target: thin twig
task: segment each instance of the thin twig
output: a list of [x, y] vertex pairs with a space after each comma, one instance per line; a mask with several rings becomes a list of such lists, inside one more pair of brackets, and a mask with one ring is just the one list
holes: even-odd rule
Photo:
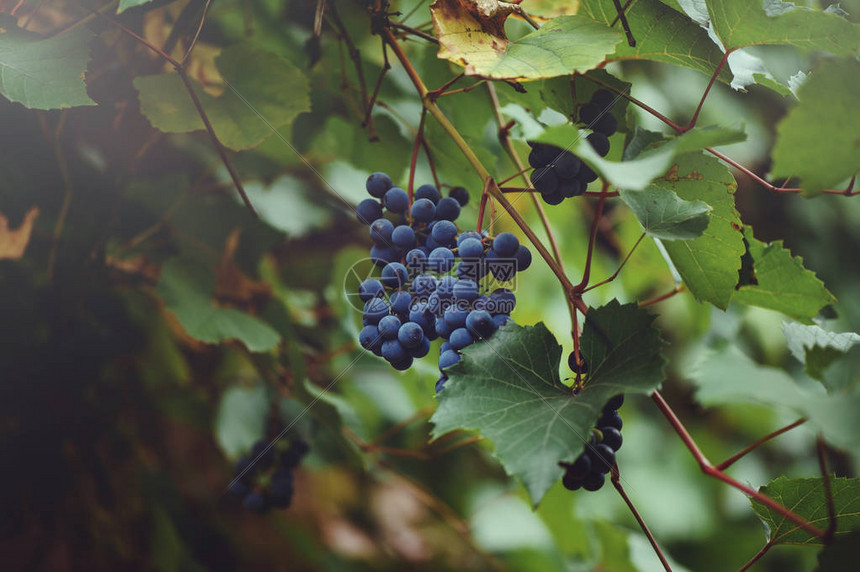
[[584, 293], [615, 280], [633, 253], [645, 237], [647, 233], [643, 232], [629, 251], [615, 272], [608, 278], [584, 289], [583, 292]]
[[435, 37], [418, 29], [407, 26], [401, 23], [395, 22], [389, 22], [390, 26], [394, 28], [402, 30], [407, 33], [417, 36], [434, 43], [438, 44], [439, 40]]
[[744, 572], [750, 568], [754, 564], [768, 552], [773, 545], [773, 540], [771, 539], [745, 564], [739, 570], [739, 572]]
[[589, 283], [592, 258], [598, 229], [606, 198], [605, 194], [609, 184], [603, 182], [603, 192], [600, 197], [598, 203], [590, 233], [585, 265], [581, 282], [574, 287], [574, 292], [581, 295]]
[[671, 568], [666, 558], [653, 535], [642, 517], [626, 493], [620, 481], [620, 474], [617, 464], [615, 464], [611, 473], [611, 482], [626, 504], [643, 531], [664, 568], [668, 572], [672, 572]]
[[620, 20], [626, 36], [629, 47], [636, 47], [636, 42], [627, 20], [625, 11], [630, 4], [630, 0], [623, 8], [620, 4], [620, 0], [613, 0], [617, 13], [617, 15], [610, 27], [614, 27], [615, 23]]
[[186, 52], [181, 61], [181, 65], [185, 66], [198, 40], [203, 28], [207, 15], [211, 0], [206, 0], [200, 22], [193, 38], [188, 47]]
[[716, 470], [724, 471], [741, 458], [756, 448], [776, 437], [806, 422], [806, 418], [801, 418], [796, 421], [769, 434], [753, 443], [734, 455], [730, 457], [721, 463], [715, 466]]

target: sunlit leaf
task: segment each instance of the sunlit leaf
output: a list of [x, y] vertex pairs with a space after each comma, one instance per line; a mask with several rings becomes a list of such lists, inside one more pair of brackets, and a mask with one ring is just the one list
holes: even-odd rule
[[634, 212], [648, 235], [667, 240], [689, 240], [702, 235], [708, 225], [711, 207], [702, 201], [687, 201], [682, 199], [673, 191], [656, 186], [651, 186], [642, 191], [621, 191], [620, 197]]

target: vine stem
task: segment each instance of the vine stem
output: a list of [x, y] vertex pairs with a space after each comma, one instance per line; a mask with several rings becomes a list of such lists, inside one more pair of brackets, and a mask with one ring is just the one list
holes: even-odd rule
[[630, 258], [647, 234], [643, 232], [629, 251], [615, 272], [606, 279], [591, 286], [584, 289], [583, 293], [587, 292], [593, 289], [606, 284], [615, 280]]
[[390, 47], [401, 64], [418, 92], [424, 106], [446, 132], [484, 183], [488, 185], [488, 191], [492, 197], [500, 203], [531, 242], [561, 283], [570, 301], [573, 285], [528, 224], [501, 191], [486, 168], [482, 164], [468, 144], [438, 106], [427, 97], [428, 91], [422, 80], [392, 33], [388, 28], [384, 28], [380, 31], [386, 43]]
[[602, 192], [600, 196], [595, 214], [589, 239], [585, 265], [581, 282], [574, 287], [574, 292], [580, 295], [584, 292], [590, 279], [590, 273], [594, 247], [598, 230], [606, 199], [606, 192], [608, 188], [608, 184], [604, 182]]
[[811, 524], [790, 510], [764, 495], [730, 477], [714, 466], [710, 462], [701, 451], [680, 420], [658, 391], [655, 391], [650, 395], [698, 463], [702, 472], [731, 486], [760, 502], [794, 523], [811, 535], [821, 539], [826, 538], [826, 532]]
[[422, 109], [417, 132], [413, 147], [407, 188], [410, 210], [409, 216], [411, 217], [411, 207], [413, 203], [414, 189], [414, 181], [418, 154], [423, 134], [426, 115], [426, 109]]
[[756, 448], [770, 440], [806, 422], [806, 418], [801, 418], [796, 421], [773, 432], [763, 437], [721, 463], [714, 467], [718, 470], [723, 471], [732, 465], [741, 458]]
[[837, 527], [837, 521], [835, 507], [832, 492], [830, 477], [827, 467], [826, 450], [826, 443], [822, 434], [819, 434], [816, 444], [819, 465], [824, 487], [825, 497], [827, 504], [829, 525], [825, 532], [824, 542], [827, 544], [831, 543]]
[[773, 545], [772, 539], [770, 540], [747, 562], [743, 566], [738, 572], [744, 572], [747, 570], [767, 553]]
[[673, 572], [665, 556], [652, 533], [630, 498], [627, 494], [620, 481], [620, 473], [616, 462], [611, 473], [611, 482], [622, 498], [631, 512], [645, 535], [648, 539], [653, 549], [664, 568], [668, 572]]
[[[86, 8], [106, 20], [147, 47], [173, 66], [185, 86], [196, 109], [216, 150], [229, 174], [244, 204], [255, 218], [259, 217], [244, 189], [242, 182], [227, 155], [226, 149], [218, 137], [211, 123], [187, 73], [184, 63], [176, 60], [159, 48], [114, 19], [100, 12]], [[201, 19], [201, 29], [203, 24]]]

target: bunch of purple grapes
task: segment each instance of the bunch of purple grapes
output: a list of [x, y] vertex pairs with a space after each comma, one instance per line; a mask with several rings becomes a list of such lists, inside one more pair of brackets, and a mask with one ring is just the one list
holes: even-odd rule
[[531, 253], [513, 234], [504, 232], [491, 239], [486, 232], [466, 231], [461, 233], [454, 222], [468, 199], [468, 194], [461, 186], [453, 189], [444, 199], [433, 185], [423, 185], [416, 190], [411, 206], [407, 192], [395, 186], [385, 173], [374, 173], [367, 180], [366, 189], [376, 199], [366, 199], [357, 206], [358, 219], [368, 225], [372, 241], [371, 260], [382, 269], [379, 277], [365, 279], [359, 287], [359, 296], [363, 303], [363, 328], [359, 336], [361, 346], [384, 358], [397, 370], [409, 369], [415, 359], [426, 356], [430, 350], [430, 341], [440, 337], [445, 339], [440, 348], [439, 367], [442, 374], [435, 388], [440, 392], [447, 378], [444, 369], [460, 360], [459, 351], [477, 341], [489, 338], [502, 325], [509, 320], [516, 301], [513, 293], [503, 287], [488, 291], [485, 278], [489, 275], [500, 281], [508, 281], [531, 264]]
[[242, 499], [243, 506], [252, 512], [263, 513], [272, 508], [289, 508], [294, 492], [294, 470], [309, 450], [309, 445], [303, 440], [298, 438], [291, 441], [285, 449], [279, 441], [271, 445], [265, 440], [259, 440], [253, 446], [250, 455], [241, 458], [237, 463], [235, 469], [235, 477], [228, 489], [232, 495]]
[[[534, 169], [530, 176], [531, 183], [547, 204], [557, 205], [565, 199], [581, 195], [586, 191], [588, 184], [597, 179], [597, 174], [577, 156], [568, 151], [552, 145], [529, 142], [531, 149], [528, 159], [530, 166]], [[614, 100], [610, 91], [598, 90], [592, 96], [589, 102], [581, 106], [579, 113], [579, 121], [594, 131], [587, 136], [587, 141], [601, 157], [606, 156], [610, 149], [609, 137], [616, 132], [618, 125], [614, 116], [608, 111]]]
[[623, 423], [618, 411], [624, 401], [624, 394], [619, 394], [610, 399], [604, 407], [586, 446], [586, 450], [572, 463], [564, 463], [560, 464], [565, 468], [565, 474], [562, 480], [563, 485], [569, 490], [577, 490], [581, 488], [590, 491], [595, 491], [601, 488], [605, 482], [605, 475], [612, 470], [615, 463], [615, 454], [620, 448], [623, 442], [621, 431]]

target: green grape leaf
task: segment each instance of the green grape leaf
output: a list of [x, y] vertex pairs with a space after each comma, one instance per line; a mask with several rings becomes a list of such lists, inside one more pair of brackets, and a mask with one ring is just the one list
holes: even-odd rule
[[49, 38], [45, 38], [17, 27], [16, 18], [7, 14], [0, 14], [0, 93], [12, 102], [18, 102], [31, 109], [50, 110], [97, 104], [88, 96], [84, 79], [89, 58], [89, 42], [94, 36], [84, 25], [65, 33]]
[[754, 239], [751, 227], [744, 227], [743, 233], [748, 245], [748, 251], [753, 261], [753, 284], [739, 286], [732, 299], [738, 302], [779, 311], [799, 321], [808, 323], [825, 306], [836, 300], [815, 275], [804, 267], [800, 257], [792, 257], [790, 252], [782, 246], [782, 240], [766, 244]]
[[532, 326], [506, 325], [487, 341], [465, 348], [462, 361], [446, 370], [450, 378], [439, 396], [440, 404], [432, 418], [434, 438], [458, 428], [476, 430], [494, 443], [496, 454], [509, 474], [515, 475], [525, 484], [535, 506], [563, 473], [558, 461], [572, 462], [583, 450], [586, 438], [607, 401], [618, 393], [649, 393], [662, 383], [664, 360], [661, 354], [662, 339], [652, 325], [654, 317], [634, 304], [622, 305], [614, 301], [588, 312], [581, 340], [581, 351], [591, 370], [584, 389], [576, 396], [559, 379], [561, 347], [542, 323]]
[[807, 418], [809, 426], [823, 433], [829, 444], [847, 451], [855, 455], [860, 454], [860, 445], [856, 437], [860, 432], [860, 416], [856, 415], [860, 407], [860, 391], [856, 387], [828, 395], [821, 386], [805, 384], [801, 386], [783, 370], [759, 365], [734, 346], [727, 346], [706, 356], [697, 366], [692, 377], [692, 382], [697, 389], [696, 398], [703, 406], [710, 406], [731, 403], [757, 403], [773, 409], [781, 409]]
[[[829, 517], [823, 477], [805, 478], [790, 478], [782, 476], [759, 488], [759, 492], [769, 497], [790, 510], [811, 524], [823, 530], [828, 527]], [[840, 478], [830, 477], [830, 483], [833, 503], [837, 524], [835, 533], [837, 537], [848, 534], [851, 530], [860, 528], [860, 478]], [[811, 535], [783, 516], [755, 499], [751, 499], [752, 508], [766, 527], [768, 541], [777, 544], [823, 544], [820, 539]]]
[[270, 326], [258, 318], [232, 308], [221, 308], [214, 305], [210, 298], [215, 286], [213, 273], [196, 261], [174, 258], [164, 264], [157, 289], [168, 310], [174, 314], [189, 336], [206, 343], [217, 343], [231, 339], [238, 339], [252, 352], [268, 351], [279, 343], [280, 335]]
[[511, 43], [505, 35], [504, 22], [517, 5], [493, 0], [486, 2], [475, 2], [471, 0], [436, 0], [431, 6], [431, 12], [440, 47], [438, 57], [449, 60], [464, 67], [467, 75], [497, 79], [530, 80], [555, 77], [585, 71], [597, 67], [622, 39], [621, 33], [584, 16], [559, 16], [548, 21], [539, 29]]
[[270, 407], [270, 403], [265, 384], [260, 383], [253, 387], [234, 386], [227, 389], [221, 396], [215, 420], [215, 436], [218, 443], [228, 458], [235, 459], [249, 452], [253, 444], [265, 434], [265, 423]]
[[[630, 47], [627, 42], [619, 43], [614, 53], [607, 57], [607, 61], [626, 60], [651, 60], [686, 67], [711, 76], [721, 62], [723, 55], [719, 48], [708, 36], [706, 31], [684, 14], [677, 11], [656, 0], [639, 0], [631, 5], [626, 12], [629, 25], [636, 41], [636, 47]], [[618, 15], [613, 0], [582, 0], [580, 12], [601, 22], [612, 23]], [[720, 71], [719, 80], [729, 83], [733, 76], [725, 67]]]
[[707, 227], [712, 207], [701, 201], [687, 201], [680, 198], [674, 191], [656, 186], [649, 187], [642, 191], [620, 191], [620, 197], [634, 212], [648, 235], [667, 240], [688, 240], [701, 236]]
[[[297, 115], [310, 110], [309, 85], [303, 72], [287, 60], [275, 54], [244, 45], [236, 45], [224, 49], [214, 62], [224, 78], [275, 128], [288, 127]], [[181, 133], [204, 129], [203, 123], [178, 73], [170, 73], [135, 78], [134, 85], [139, 93], [142, 112], [154, 127], [164, 132]], [[219, 138], [226, 147], [238, 150], [252, 148], [272, 134], [272, 130], [250, 107], [228, 88], [218, 97], [211, 95], [194, 82], [195, 90]]]
[[551, 144], [567, 150], [579, 156], [598, 174], [617, 188], [635, 191], [642, 191], [655, 179], [667, 173], [678, 155], [716, 145], [723, 145], [745, 140], [745, 134], [741, 130], [712, 126], [693, 129], [682, 135], [665, 139], [660, 145], [643, 151], [635, 159], [619, 162], [606, 160], [598, 155], [586, 140], [585, 134], [572, 125], [559, 125], [547, 129], [534, 140]]
[[854, 348], [860, 345], [860, 335], [852, 332], [838, 333], [827, 331], [816, 325], [805, 325], [794, 323], [787, 323], [782, 326], [789, 350], [796, 359], [805, 364], [805, 372], [811, 377], [823, 382], [826, 387], [831, 390], [837, 390], [849, 384], [855, 376], [850, 370], [847, 377], [834, 377], [832, 373], [842, 373], [841, 368], [835, 372], [827, 370], [834, 362], [843, 358]]
[[[823, 61], [798, 89], [798, 102], [778, 125], [776, 142], [773, 151], [773, 175], [785, 177], [795, 176], [800, 178], [802, 187], [807, 194], [815, 194], [823, 189], [837, 185], [860, 172], [860, 116], [857, 112], [860, 96], [860, 62], [846, 59], [832, 60]], [[822, 134], [818, 138], [812, 134]]]
[[117, 9], [117, 14], [121, 13], [128, 9], [143, 5], [151, 2], [154, 0], [120, 0]]
[[664, 246], [685, 284], [696, 299], [708, 302], [721, 309], [726, 308], [734, 292], [744, 250], [743, 237], [740, 231], [741, 222], [734, 203], [735, 181], [728, 169], [714, 158], [698, 153], [691, 153], [679, 157], [668, 174], [654, 183], [658, 187], [673, 191], [682, 199], [689, 201], [703, 201], [711, 207], [710, 222], [700, 237], [686, 241], [665, 242]]
[[805, 49], [827, 51], [838, 55], [855, 56], [860, 45], [860, 26], [851, 23], [841, 16], [829, 12], [800, 7], [777, 0], [709, 0], [707, 4], [711, 25], [726, 49], [734, 49], [754, 45], [772, 45], [783, 44]]
[[771, 89], [783, 97], [794, 96], [790, 88], [776, 80], [762, 73], [753, 73], [753, 79], [756, 84]]

